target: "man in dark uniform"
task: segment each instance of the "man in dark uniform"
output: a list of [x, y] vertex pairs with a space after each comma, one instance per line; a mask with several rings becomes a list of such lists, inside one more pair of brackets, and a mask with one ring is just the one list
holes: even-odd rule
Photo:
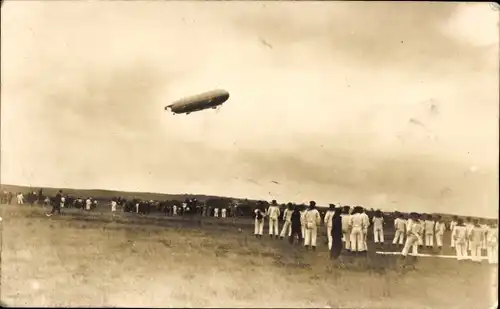
[[342, 210], [340, 207], [336, 207], [332, 219], [332, 227], [330, 231], [329, 231], [332, 238], [331, 257], [334, 260], [338, 259], [340, 255], [343, 246], [342, 241], [343, 232], [342, 225], [342, 219], [341, 214]]
[[301, 214], [299, 207], [300, 206], [295, 206], [292, 213], [291, 218], [291, 234], [289, 238], [290, 245], [291, 244], [293, 244], [295, 238], [299, 237], [298, 238], [299, 241], [298, 244], [302, 244], [303, 237], [302, 233]]
[[42, 205], [43, 203], [43, 192], [42, 188], [40, 188], [38, 194], [37, 200], [37, 204]]
[[62, 190], [59, 190], [54, 199], [53, 203], [52, 207], [53, 206], [50, 214], [45, 214], [48, 216], [52, 216], [53, 214], [57, 212], [57, 214], [61, 214], [60, 206], [61, 204], [62, 194]]

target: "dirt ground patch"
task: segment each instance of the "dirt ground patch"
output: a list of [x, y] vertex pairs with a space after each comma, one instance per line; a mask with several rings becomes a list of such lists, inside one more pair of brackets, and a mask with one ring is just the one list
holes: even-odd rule
[[177, 224], [170, 226], [149, 226], [142, 224], [75, 220], [45, 217], [19, 207], [2, 205], [3, 231], [1, 294], [3, 302], [10, 306], [100, 306], [123, 307], [313, 307], [388, 308], [490, 308], [496, 298], [497, 271], [495, 267], [435, 258], [422, 258], [409, 266], [395, 257], [371, 254], [366, 258], [346, 258], [344, 267], [329, 261], [325, 245], [316, 252], [306, 252], [299, 246], [291, 246], [286, 242], [264, 238], [256, 240], [249, 229], [239, 232], [237, 227], [219, 228], [215, 225]]

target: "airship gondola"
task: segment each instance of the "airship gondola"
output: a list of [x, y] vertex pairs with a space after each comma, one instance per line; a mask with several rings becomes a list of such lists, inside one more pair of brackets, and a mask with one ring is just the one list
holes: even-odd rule
[[180, 99], [165, 107], [165, 110], [170, 110], [174, 114], [189, 114], [193, 112], [199, 111], [212, 108], [215, 109], [229, 99], [229, 93], [224, 90], [217, 89], [211, 91], [188, 97]]

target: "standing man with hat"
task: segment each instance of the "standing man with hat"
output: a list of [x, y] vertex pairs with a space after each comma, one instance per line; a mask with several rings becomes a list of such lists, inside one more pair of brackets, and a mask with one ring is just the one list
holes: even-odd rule
[[300, 216], [301, 222], [301, 229], [302, 237], [305, 237], [306, 231], [306, 223], [305, 216], [307, 212], [308, 211], [306, 206], [303, 204], [301, 204], [300, 206], [300, 210], [301, 218]]
[[261, 202], [259, 202], [255, 210], [254, 211], [254, 220], [255, 218], [254, 227], [254, 235], [258, 238], [262, 238], [264, 227], [264, 222], [265, 212], [261, 209], [263, 209], [263, 206]]
[[342, 212], [341, 216], [342, 224], [342, 234], [343, 232], [342, 241], [343, 241], [345, 245], [345, 249], [349, 252], [351, 251], [351, 245], [350, 236], [351, 232], [350, 217], [351, 216], [350, 211], [350, 206], [347, 206], [347, 205], [342, 207]]
[[45, 215], [49, 216], [52, 216], [54, 213], [61, 214], [61, 208], [62, 190], [59, 190], [55, 197], [55, 198], [53, 202], [53, 206], [51, 212], [51, 213]]
[[287, 236], [291, 236], [291, 220], [293, 211], [294, 211], [292, 203], [288, 203], [287, 207], [284, 211], [283, 217], [284, 223], [280, 236], [281, 239], [284, 239], [286, 235]]
[[405, 245], [401, 253], [404, 258], [408, 255], [410, 248], [413, 248], [413, 254], [417, 255], [417, 248], [419, 241], [422, 237], [423, 231], [423, 226], [419, 219], [419, 215], [416, 213], [410, 213], [410, 221], [408, 225], [407, 224], [408, 231], [406, 239]]
[[321, 223], [321, 217], [319, 212], [316, 208], [316, 201], [310, 201], [309, 209], [305, 214], [305, 224], [306, 222], [305, 231], [305, 238], [304, 245], [307, 250], [311, 246], [313, 251], [317, 250], [316, 249], [317, 237], [318, 226], [319, 227]]
[[332, 232], [331, 234], [333, 220], [333, 216], [335, 212], [335, 206], [334, 204], [330, 204], [328, 209], [324, 217], [324, 221], [326, 228], [328, 243], [328, 247], [330, 251], [332, 248]]
[[274, 235], [276, 239], [279, 237], [279, 224], [278, 219], [280, 215], [280, 210], [276, 200], [272, 200], [271, 204], [267, 212], [267, 214], [269, 217], [269, 236], [272, 238]]
[[290, 244], [293, 244], [295, 238], [298, 238], [298, 242], [300, 246], [301, 245], [303, 241], [302, 226], [302, 221], [301, 223], [302, 215], [300, 211], [300, 206], [296, 205], [293, 210], [291, 216], [291, 233], [289, 237], [289, 240]]
[[335, 208], [334, 213], [332, 219], [332, 226], [329, 234], [332, 240], [332, 244], [330, 250], [332, 259], [335, 260], [339, 258], [342, 248], [342, 238], [343, 232], [341, 212], [341, 208]]
[[454, 240], [455, 247], [457, 260], [467, 260], [468, 258], [467, 246], [468, 238], [468, 228], [464, 223], [462, 219], [461, 218], [457, 220], [457, 224], [454, 228], [453, 232], [452, 237]]
[[498, 231], [497, 224], [496, 222], [492, 224], [491, 224], [487, 231], [486, 236], [487, 234], [487, 252], [488, 262], [491, 264], [498, 264]]

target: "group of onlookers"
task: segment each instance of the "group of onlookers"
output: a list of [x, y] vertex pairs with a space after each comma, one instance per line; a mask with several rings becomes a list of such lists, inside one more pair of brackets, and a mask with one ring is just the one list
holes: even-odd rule
[[[264, 223], [267, 219], [269, 226], [269, 236], [273, 238], [288, 238], [291, 243], [296, 239], [308, 249], [316, 250], [318, 234], [322, 222], [326, 228], [327, 242], [333, 258], [337, 258], [341, 252], [360, 254], [366, 253], [368, 248], [367, 244], [368, 228], [373, 227], [373, 241], [375, 245], [383, 246], [385, 242], [384, 231], [386, 226], [385, 215], [379, 210], [375, 211], [369, 215], [363, 207], [359, 206], [351, 207], [347, 206], [337, 207], [332, 203], [322, 218], [313, 200], [307, 208], [289, 204], [282, 214], [277, 202], [273, 200], [267, 210], [262, 204], [254, 210], [254, 234], [257, 238], [261, 238], [264, 232]], [[396, 212], [392, 227], [393, 232], [392, 246], [400, 246], [402, 256], [406, 257], [411, 250], [413, 255], [418, 255], [419, 248], [443, 250], [445, 231], [450, 230], [450, 247], [455, 249], [458, 260], [470, 259], [474, 261], [481, 261], [484, 251], [489, 263], [498, 263], [498, 232], [496, 220], [483, 220], [467, 218], [465, 223], [455, 215], [449, 225], [438, 215], [434, 216], [429, 214], [423, 215], [413, 212], [408, 215]], [[279, 230], [280, 217], [283, 222], [283, 228]]]
[[[326, 212], [319, 212], [314, 201], [310, 202], [308, 207], [288, 203], [284, 209], [274, 200], [269, 204], [261, 200], [253, 212], [254, 220], [254, 235], [259, 238], [263, 236], [265, 217], [269, 225], [269, 236], [276, 238], [288, 238], [292, 244], [296, 239], [308, 249], [316, 250], [319, 229], [323, 223], [326, 230], [326, 242], [335, 259], [341, 252], [361, 254], [367, 252], [367, 244], [368, 228], [373, 227], [373, 243], [382, 247], [385, 242], [386, 215], [380, 211], [368, 211], [360, 206], [352, 207], [348, 206], [338, 207], [331, 203]], [[480, 261], [485, 252], [489, 263], [497, 263], [498, 239], [497, 220], [462, 219], [454, 216], [448, 224], [438, 215], [411, 213], [406, 215], [395, 211], [392, 215], [393, 223], [393, 232], [392, 246], [400, 246], [402, 256], [407, 256], [411, 250], [414, 255], [421, 249], [443, 249], [445, 231], [450, 230], [450, 248], [454, 248], [458, 260], [470, 259], [474, 261]], [[112, 214], [120, 210], [145, 215], [153, 211], [162, 212], [167, 216], [177, 216], [197, 214], [204, 217], [224, 218], [238, 215], [239, 211], [237, 203], [226, 206], [212, 206], [194, 199], [187, 199], [183, 202], [159, 201], [134, 199], [128, 200], [118, 197], [111, 200], [110, 205]], [[16, 204], [23, 205], [27, 199], [30, 204], [37, 203], [46, 206], [52, 205], [52, 210], [47, 216], [61, 212], [61, 208], [76, 208], [89, 211], [97, 208], [97, 200], [91, 197], [86, 198], [65, 196], [60, 189], [54, 197], [45, 197], [41, 189], [37, 192], [29, 192], [25, 197], [21, 191], [16, 194]], [[3, 191], [0, 196], [1, 203], [11, 203], [14, 196], [11, 192]], [[279, 230], [280, 221], [284, 223]]]

